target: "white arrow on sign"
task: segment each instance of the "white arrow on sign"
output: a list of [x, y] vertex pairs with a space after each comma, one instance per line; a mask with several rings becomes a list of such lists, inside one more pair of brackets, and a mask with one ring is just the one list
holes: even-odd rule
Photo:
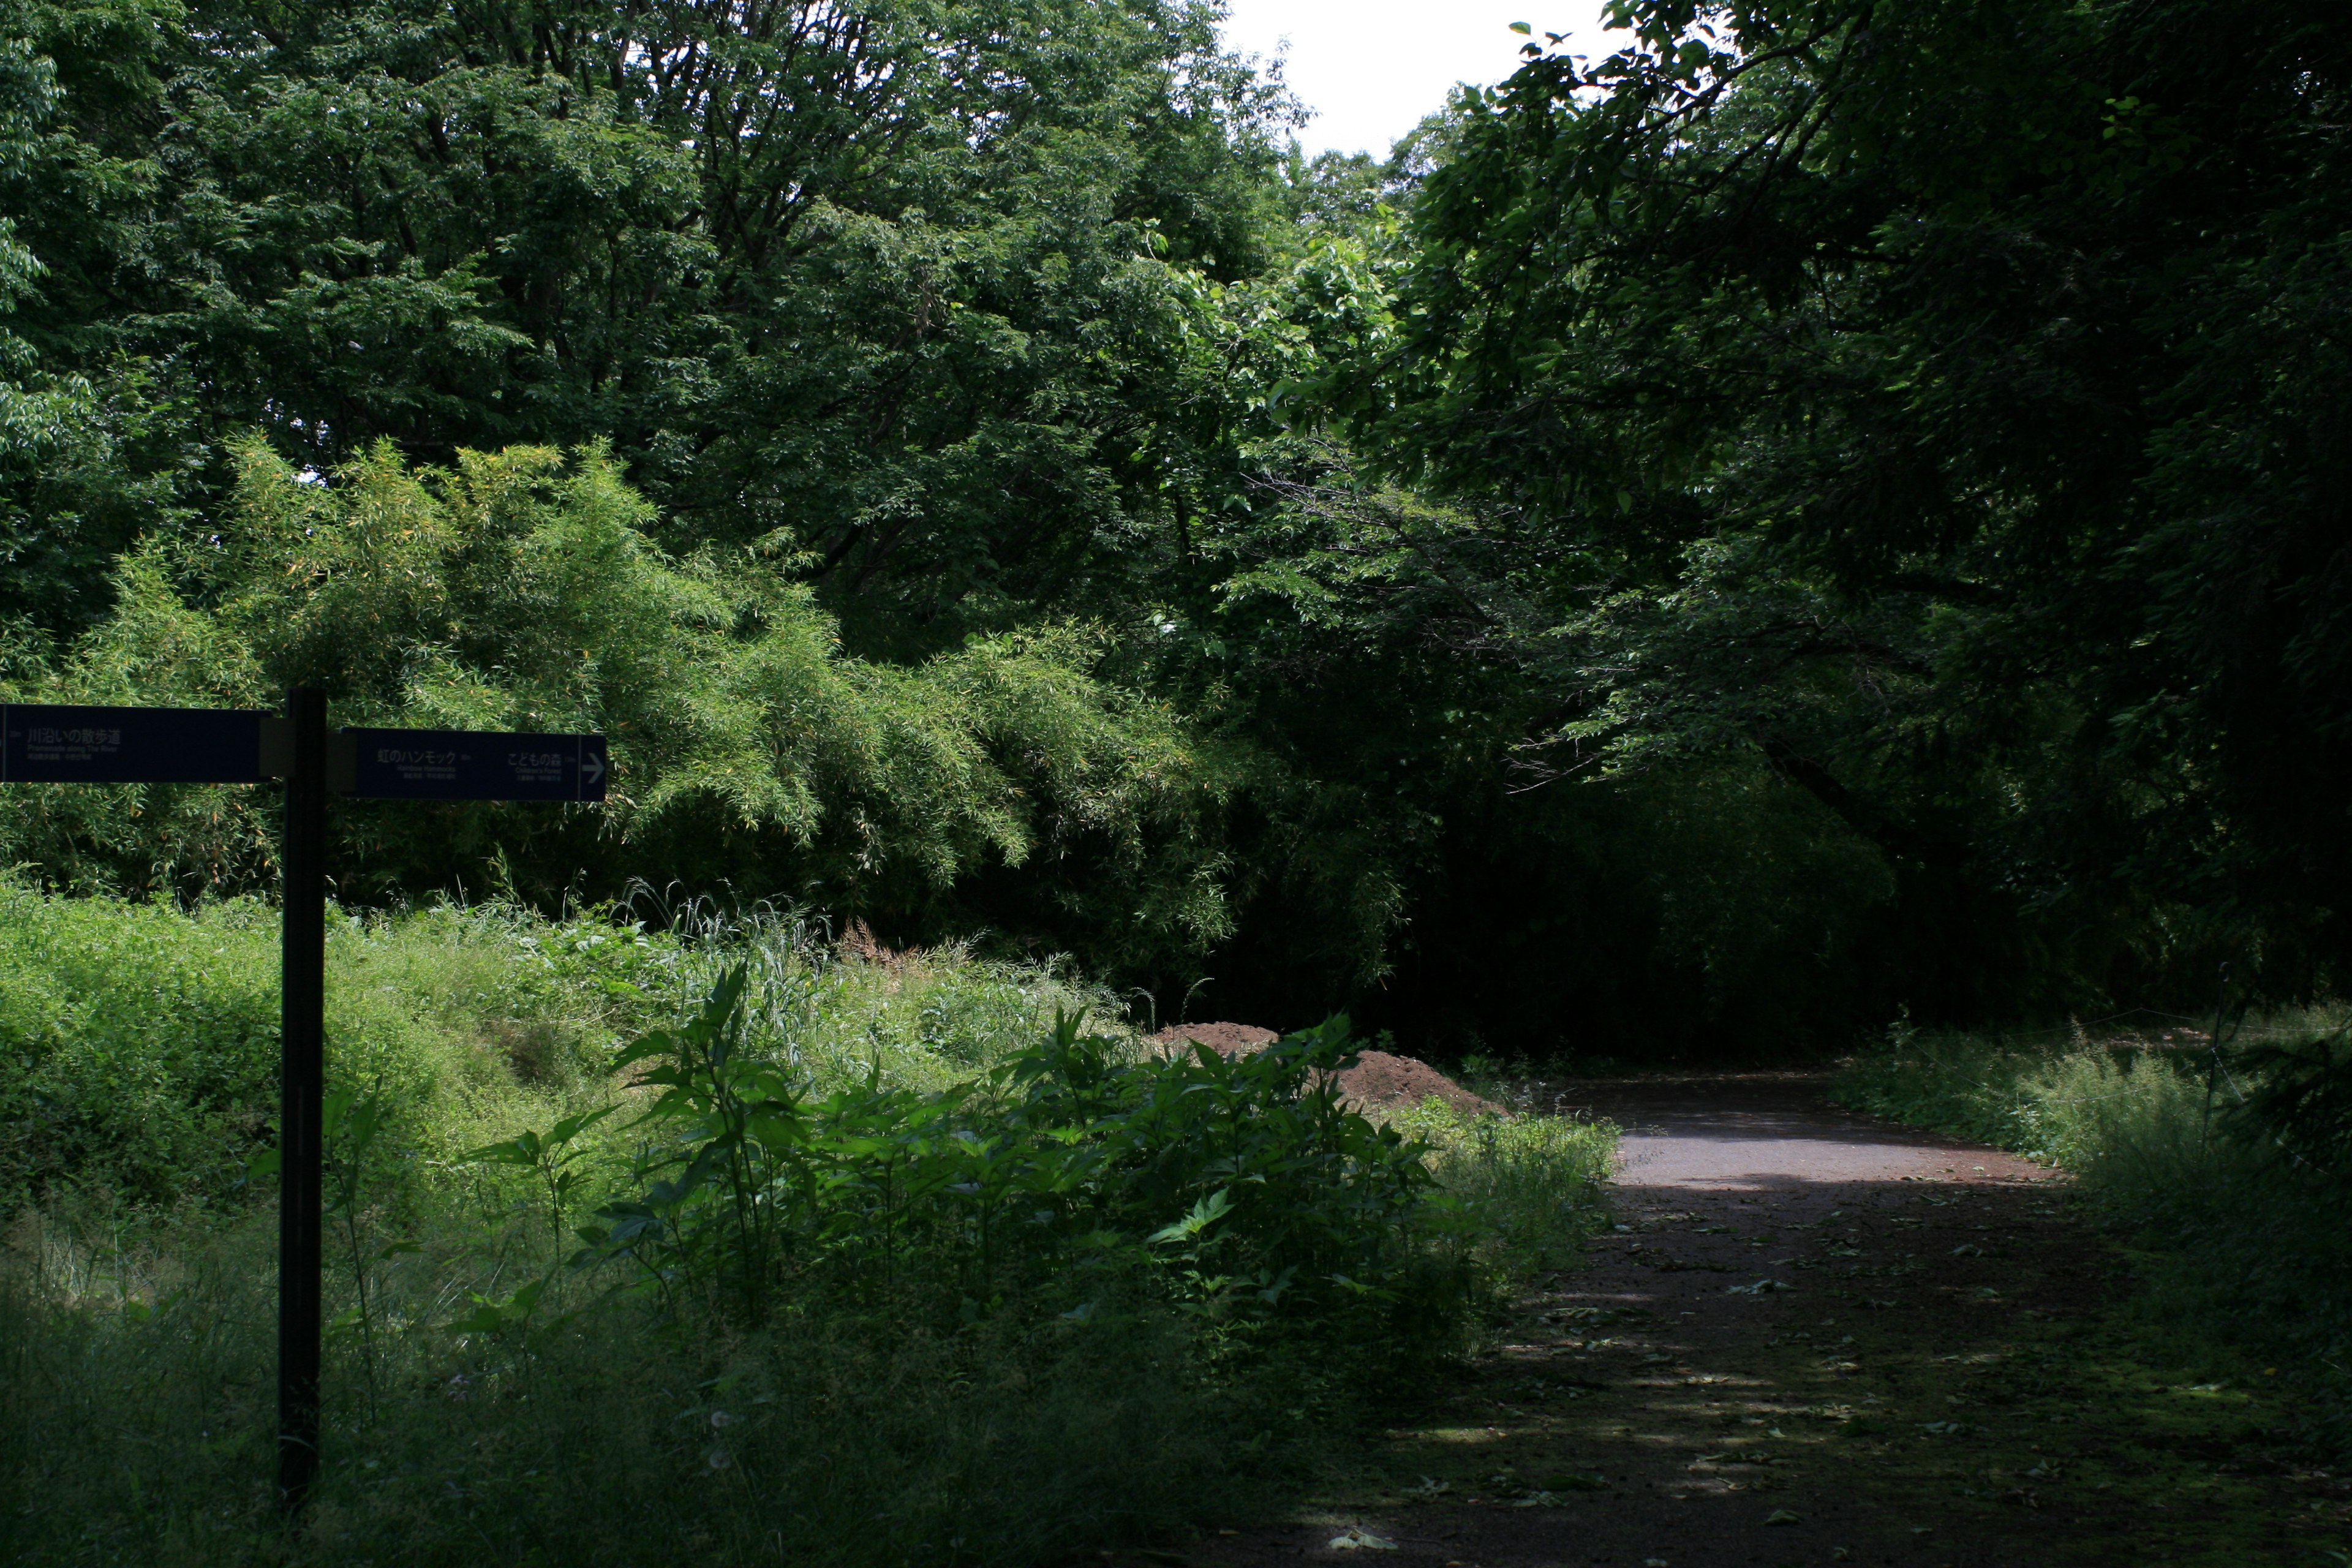
[[605, 765], [602, 758], [593, 752], [585, 752], [581, 759], [581, 772], [583, 784], [592, 784], [601, 781], [604, 774]]

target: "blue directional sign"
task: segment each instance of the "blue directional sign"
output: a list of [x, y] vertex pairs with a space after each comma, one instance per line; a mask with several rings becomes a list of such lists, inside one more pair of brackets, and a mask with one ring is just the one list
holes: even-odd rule
[[353, 770], [343, 793], [366, 798], [593, 802], [604, 799], [607, 771], [606, 738], [591, 734], [505, 734], [487, 732], [348, 728], [341, 733], [354, 747]]
[[0, 704], [0, 782], [52, 783], [259, 783], [269, 777], [262, 757], [265, 713], [247, 710]]

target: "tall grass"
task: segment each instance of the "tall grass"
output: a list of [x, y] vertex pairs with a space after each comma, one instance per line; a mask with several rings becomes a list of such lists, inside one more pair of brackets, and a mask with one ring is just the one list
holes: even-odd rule
[[2326, 1007], [2273, 1015], [2231, 1033], [2221, 1053], [2193, 1026], [2138, 1034], [2067, 1031], [2040, 1037], [1899, 1032], [1841, 1075], [1836, 1096], [1853, 1107], [2007, 1147], [2073, 1173], [2085, 1199], [2139, 1249], [2140, 1311], [2182, 1349], [2264, 1377], [2282, 1376], [2315, 1394], [2326, 1442], [2352, 1448], [2352, 1231], [2341, 1219], [2352, 1192], [2349, 1150], [2296, 1140], [2273, 1110], [2283, 1070], [2343, 1037], [2352, 1013]]
[[[1108, 994], [1045, 968], [988, 963], [955, 948], [914, 954], [860, 953], [834, 946], [822, 926], [783, 914], [723, 919], [706, 910], [682, 910], [659, 928], [599, 912], [561, 923], [500, 906], [430, 908], [396, 915], [331, 914], [326, 948], [329, 1076], [347, 1087], [381, 1086], [408, 1169], [420, 1183], [448, 1180], [457, 1154], [595, 1098], [617, 1039], [688, 1005], [724, 965], [749, 965], [772, 1028], [790, 1037], [795, 1061], [823, 1083], [867, 1078], [914, 1089], [940, 1089], [1037, 1039], [1060, 1011], [1116, 1015]], [[0, 879], [0, 1209], [15, 1208], [61, 1185], [104, 1189], [144, 1205], [232, 1205], [252, 1195], [243, 1173], [268, 1140], [276, 1114], [278, 931], [277, 911], [255, 900], [212, 900], [189, 910], [104, 898], [57, 898]]]
[[1560, 1268], [1572, 1261], [1601, 1219], [1619, 1129], [1608, 1122], [1524, 1112], [1511, 1119], [1468, 1115], [1435, 1098], [1387, 1117], [1391, 1125], [1426, 1146], [1438, 1186], [1472, 1216], [1466, 1231], [1478, 1261], [1496, 1283], [1525, 1274]]
[[[777, 1562], [857, 1564], [1034, 1563], [1179, 1526], [1211, 1506], [1245, 1508], [1266, 1496], [1301, 1447], [1307, 1409], [1274, 1378], [1216, 1377], [1180, 1316], [1146, 1304], [1082, 1323], [999, 1311], [957, 1325], [912, 1291], [867, 1302], [814, 1301], [751, 1332], [665, 1317], [646, 1302], [568, 1295], [528, 1337], [451, 1336], [440, 1327], [471, 1295], [507, 1295], [515, 1260], [438, 1237], [383, 1279], [376, 1364], [349, 1331], [330, 1338], [322, 1476], [299, 1535], [287, 1532], [269, 1497], [273, 1298], [269, 1225], [262, 1215], [197, 1245], [130, 1255], [66, 1222], [45, 1225], [0, 1298], [0, 1512], [11, 1562], [169, 1564], [373, 1561], [381, 1563]], [[338, 1271], [333, 1307], [353, 1308], [349, 1273]]]
[[337, 921], [330, 945], [330, 1253], [324, 1469], [299, 1531], [289, 1531], [268, 1495], [275, 1282], [269, 1182], [252, 1173], [273, 1119], [275, 918], [244, 902], [184, 913], [0, 889], [0, 1053], [24, 1068], [6, 1081], [13, 1215], [0, 1250], [0, 1538], [26, 1563], [1044, 1563], [1270, 1506], [1405, 1377], [1468, 1342], [1482, 1288], [1569, 1254], [1593, 1219], [1607, 1131], [1529, 1121], [1500, 1129], [1431, 1110], [1388, 1132], [1308, 1092], [1340, 1038], [1315, 1036], [1254, 1061], [1159, 1062], [1122, 1026], [1083, 1035], [1071, 1020], [1109, 1001], [1062, 974], [942, 952], [845, 952], [806, 921], [688, 918], [659, 931], [606, 917], [555, 923], [494, 908]]

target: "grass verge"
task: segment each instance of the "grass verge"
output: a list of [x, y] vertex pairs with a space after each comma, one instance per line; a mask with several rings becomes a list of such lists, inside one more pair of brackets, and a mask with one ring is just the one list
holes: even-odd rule
[[2187, 1028], [2143, 1034], [2068, 1032], [2043, 1037], [1903, 1032], [1864, 1056], [1836, 1080], [1835, 1097], [1857, 1109], [2011, 1149], [2074, 1173], [2081, 1195], [2129, 1247], [2144, 1288], [2132, 1305], [2142, 1324], [2168, 1340], [2167, 1352], [2246, 1378], [2277, 1381], [2312, 1395], [2315, 1438], [2339, 1453], [2352, 1445], [2352, 1236], [2340, 1222], [2352, 1185], [2326, 1142], [2298, 1144], [2271, 1112], [2284, 1069], [2342, 1037], [2347, 1018], [2339, 1010], [2273, 1016], [2237, 1033], [2217, 1058], [2208, 1037]]

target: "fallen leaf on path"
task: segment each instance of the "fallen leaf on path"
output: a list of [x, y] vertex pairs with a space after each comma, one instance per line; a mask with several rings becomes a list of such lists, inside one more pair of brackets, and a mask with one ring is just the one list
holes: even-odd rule
[[1784, 1508], [1776, 1510], [1767, 1517], [1764, 1522], [1768, 1525], [1779, 1526], [1798, 1524], [1802, 1521], [1801, 1516], [1790, 1510]]
[[1328, 1543], [1328, 1548], [1336, 1551], [1357, 1550], [1396, 1551], [1397, 1542], [1360, 1529], [1352, 1529], [1343, 1534], [1331, 1539]]

